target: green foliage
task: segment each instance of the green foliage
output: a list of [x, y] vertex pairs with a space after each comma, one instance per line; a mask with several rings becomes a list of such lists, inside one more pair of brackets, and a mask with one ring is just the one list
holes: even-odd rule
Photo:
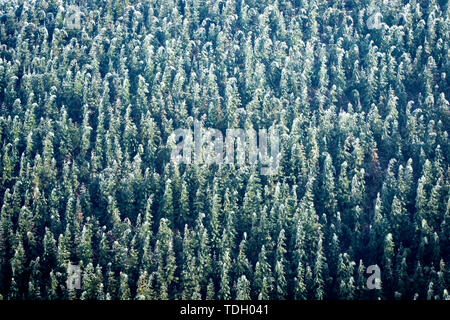
[[[450, 258], [449, 140], [449, 5], [444, 1], [393, 1], [393, 5], [371, 1], [254, 1], [146, 1], [79, 1], [81, 25], [67, 23], [68, 8], [74, 1], [13, 0], [0, 2], [0, 264], [0, 299], [431, 299], [449, 299]], [[177, 128], [193, 129], [195, 120], [224, 134], [228, 128], [265, 129], [273, 125], [280, 131], [280, 167], [274, 176], [261, 175], [259, 164], [193, 164], [177, 166], [170, 162], [169, 135]], [[366, 267], [377, 264], [381, 270], [381, 290], [367, 288]], [[79, 265], [81, 289], [67, 288], [68, 266]], [[382, 24], [373, 29], [367, 22], [374, 12], [381, 13]]]

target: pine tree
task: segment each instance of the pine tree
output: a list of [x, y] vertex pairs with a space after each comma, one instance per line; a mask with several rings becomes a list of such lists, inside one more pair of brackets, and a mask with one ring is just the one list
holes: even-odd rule
[[345, 253], [339, 255], [338, 270], [337, 269], [338, 281], [338, 295], [340, 299], [353, 299], [355, 292], [355, 283], [353, 275], [354, 270], [355, 262], [350, 260], [350, 257]]
[[220, 265], [221, 269], [220, 276], [220, 288], [218, 292], [218, 298], [222, 300], [227, 300], [231, 299], [229, 272], [231, 267], [231, 260], [229, 254], [229, 249], [227, 248], [226, 247], [222, 256]]
[[392, 233], [388, 233], [386, 237], [384, 242], [383, 265], [383, 269], [384, 271], [382, 275], [383, 290], [385, 296], [392, 297], [393, 291], [392, 285], [393, 285], [393, 276], [394, 269], [393, 271], [394, 257], [394, 245]]
[[130, 290], [128, 282], [128, 276], [124, 273], [121, 272], [120, 275], [119, 295], [120, 300], [130, 300]]
[[166, 219], [173, 225], [174, 219], [173, 195], [171, 180], [167, 180], [165, 189], [163, 197], [161, 203], [161, 211], [160, 216]]
[[271, 267], [267, 260], [265, 247], [263, 245], [259, 254], [258, 260], [255, 267], [254, 278], [255, 291], [255, 296], [260, 300], [266, 300], [270, 299], [271, 293], [273, 289], [273, 279]]
[[173, 246], [173, 233], [169, 226], [169, 220], [162, 218], [159, 225], [154, 252], [157, 274], [156, 279], [157, 287], [159, 291], [159, 298], [163, 300], [169, 299], [171, 294], [170, 290], [172, 283], [176, 280], [174, 274], [177, 267], [175, 263], [175, 258]]
[[287, 283], [285, 275], [285, 255], [286, 251], [285, 247], [285, 232], [282, 228], [278, 237], [277, 245], [275, 253], [274, 281], [275, 293], [278, 300], [284, 300], [287, 293]]

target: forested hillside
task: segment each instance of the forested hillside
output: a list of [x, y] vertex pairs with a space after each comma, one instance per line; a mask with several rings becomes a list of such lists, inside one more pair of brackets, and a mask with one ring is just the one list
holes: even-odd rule
[[[450, 8], [446, 0], [119, 0], [71, 1], [61, 0], [0, 0], [0, 297], [7, 300], [30, 299], [449, 299], [450, 273], [449, 127], [450, 123]], [[279, 167], [275, 175], [261, 175], [260, 164], [173, 164], [169, 137], [177, 128], [193, 128], [195, 120], [207, 128], [265, 129], [273, 126], [280, 131]], [[380, 267], [381, 289], [367, 287], [368, 265]], [[77, 265], [80, 271], [80, 288], [68, 286], [68, 268]]]

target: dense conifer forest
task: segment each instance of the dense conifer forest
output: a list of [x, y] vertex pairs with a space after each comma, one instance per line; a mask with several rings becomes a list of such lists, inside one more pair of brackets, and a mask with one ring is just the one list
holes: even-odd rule
[[[262, 299], [390, 299], [449, 300], [450, 279], [449, 127], [450, 123], [450, 7], [446, 0], [79, 0], [0, 0], [0, 298], [6, 300], [37, 299]], [[197, 120], [205, 128], [215, 128], [224, 133], [230, 128], [255, 129], [276, 128], [280, 135], [279, 166], [273, 175], [262, 175], [259, 163], [174, 163], [171, 159], [171, 134], [178, 128], [192, 128]], [[369, 266], [378, 268], [380, 277], [371, 288]], [[74, 269], [79, 273], [74, 287], [70, 281]]]

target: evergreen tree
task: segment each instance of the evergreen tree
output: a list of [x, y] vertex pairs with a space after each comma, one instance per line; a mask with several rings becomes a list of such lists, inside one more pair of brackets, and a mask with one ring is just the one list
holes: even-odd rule
[[[195, 1], [110, 1], [96, 2], [9, 0], [0, 2], [0, 299], [75, 299], [98, 300], [137, 299], [394, 299], [448, 300], [450, 243], [449, 156], [449, 7], [446, 1], [371, 1]], [[382, 290], [367, 288], [367, 268], [374, 265], [380, 266]], [[80, 266], [81, 290], [66, 286], [73, 264]], [[171, 157], [175, 147], [180, 149], [187, 163], [178, 163]], [[211, 144], [224, 156], [209, 164]], [[82, 22], [68, 20], [75, 6]], [[216, 128], [212, 142], [206, 136]]]

